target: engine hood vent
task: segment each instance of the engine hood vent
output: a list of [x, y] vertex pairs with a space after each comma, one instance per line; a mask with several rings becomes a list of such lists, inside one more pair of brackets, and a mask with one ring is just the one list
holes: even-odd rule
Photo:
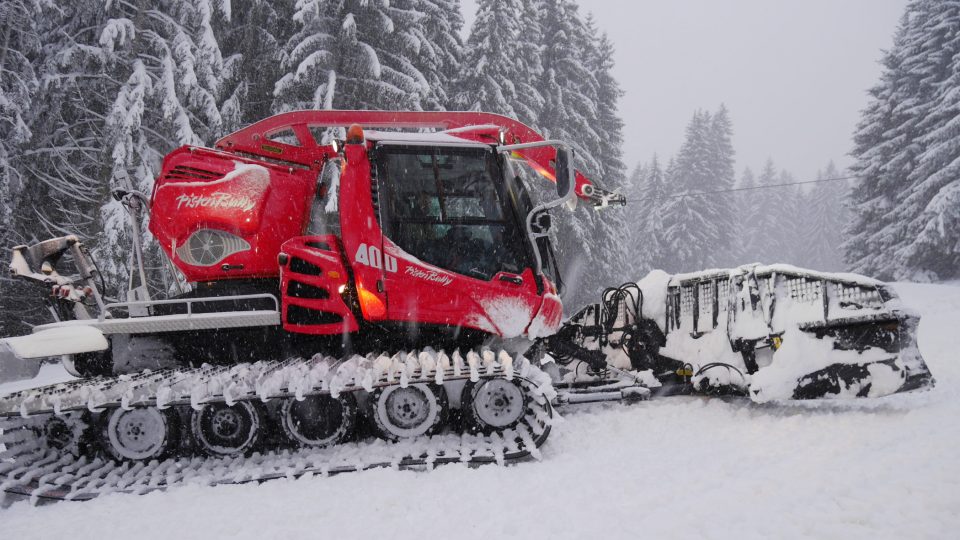
[[223, 178], [225, 174], [189, 166], [179, 165], [169, 171], [164, 178], [165, 180], [176, 181], [214, 181]]

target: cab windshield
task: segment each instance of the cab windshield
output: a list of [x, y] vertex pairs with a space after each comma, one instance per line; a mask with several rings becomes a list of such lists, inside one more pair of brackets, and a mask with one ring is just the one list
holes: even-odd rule
[[500, 272], [519, 274], [529, 265], [523, 248], [525, 239], [523, 235], [495, 153], [487, 147], [462, 147], [395, 145], [379, 145], [377, 152], [377, 173], [381, 205], [381, 225], [386, 235], [403, 250], [426, 263], [467, 276], [488, 280]]

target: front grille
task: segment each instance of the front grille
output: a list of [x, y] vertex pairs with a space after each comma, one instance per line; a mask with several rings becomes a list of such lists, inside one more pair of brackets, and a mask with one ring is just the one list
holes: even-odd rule
[[319, 267], [303, 259], [297, 257], [293, 257], [289, 268], [291, 272], [305, 275], [318, 276], [322, 275], [322, 269]]
[[297, 281], [290, 281], [287, 290], [287, 294], [292, 297], [306, 299], [327, 300], [330, 296], [329, 291], [326, 289], [310, 285]]
[[312, 325], [333, 324], [343, 322], [343, 317], [337, 314], [316, 310], [309, 309], [294, 305], [287, 306], [287, 323], [293, 325]]

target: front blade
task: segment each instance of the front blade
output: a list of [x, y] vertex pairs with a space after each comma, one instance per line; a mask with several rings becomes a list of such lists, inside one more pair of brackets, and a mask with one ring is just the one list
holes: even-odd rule
[[103, 351], [109, 349], [109, 344], [102, 331], [91, 326], [83, 325], [72, 325], [45, 329], [30, 335], [7, 338], [1, 340], [11, 351], [15, 356], [24, 359], [39, 359], [58, 356]]
[[23, 359], [18, 357], [4, 340], [0, 340], [0, 384], [35, 378], [39, 372], [43, 360], [35, 359]]

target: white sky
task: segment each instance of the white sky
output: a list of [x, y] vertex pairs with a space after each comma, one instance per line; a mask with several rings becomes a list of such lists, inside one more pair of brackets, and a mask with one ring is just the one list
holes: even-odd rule
[[[738, 176], [746, 165], [757, 171], [769, 157], [802, 180], [810, 179], [831, 159], [841, 166], [848, 165], [852, 134], [867, 99], [866, 91], [878, 81], [882, 50], [888, 48], [907, 0], [579, 0], [582, 13], [593, 12], [600, 28], [608, 32], [617, 49], [615, 74], [626, 93], [619, 106], [626, 125], [624, 150], [629, 168], [657, 152], [663, 159], [675, 153], [681, 143], [685, 127], [697, 107], [714, 110], [723, 102], [730, 110], [734, 126]], [[462, 0], [467, 29], [473, 23], [477, 0]]]

